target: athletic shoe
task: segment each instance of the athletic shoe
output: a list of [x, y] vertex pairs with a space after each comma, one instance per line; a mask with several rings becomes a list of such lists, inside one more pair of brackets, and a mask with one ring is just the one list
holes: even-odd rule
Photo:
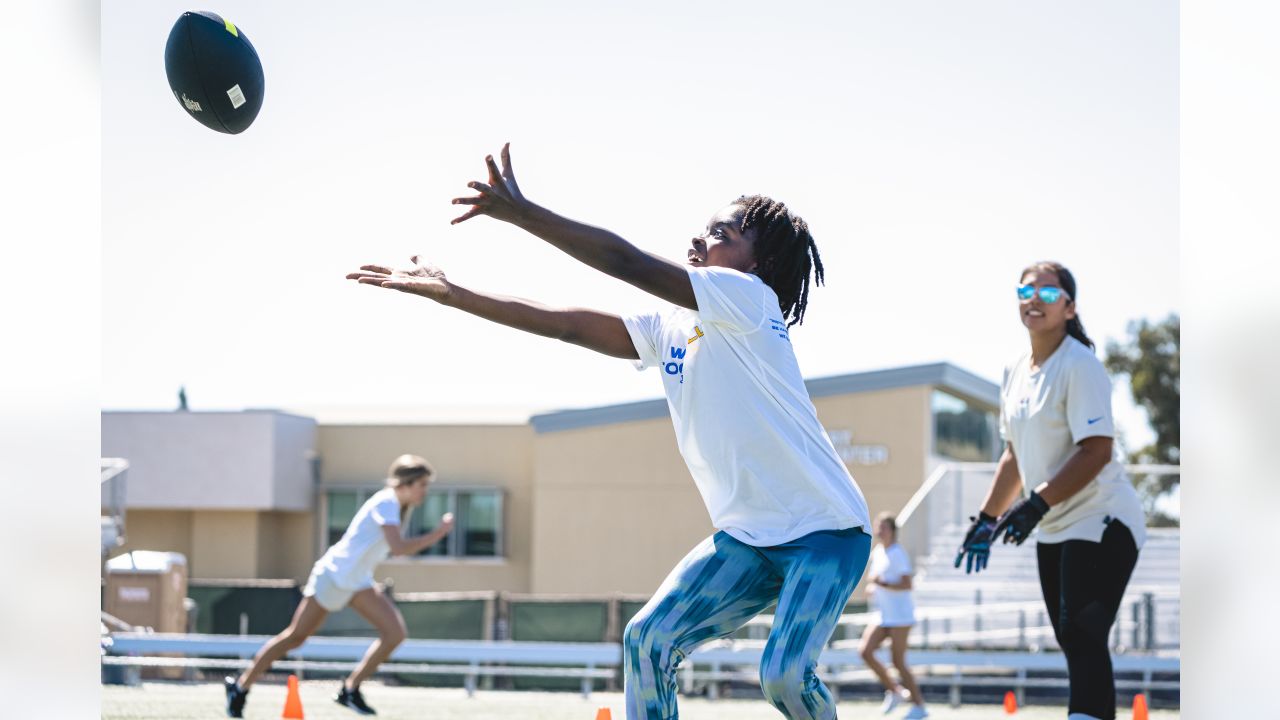
[[884, 694], [884, 699], [880, 709], [882, 714], [888, 714], [898, 707], [903, 698], [900, 693], [892, 690], [886, 690]]
[[224, 684], [226, 696], [226, 708], [227, 716], [233, 718], [243, 718], [243, 710], [247, 697], [249, 691], [239, 687], [236, 678], [228, 677], [224, 677]]
[[360, 714], [365, 715], [376, 715], [375, 711], [365, 703], [359, 688], [349, 689], [344, 684], [334, 702], [354, 710]]
[[913, 705], [909, 711], [903, 716], [903, 720], [922, 720], [930, 715], [929, 714], [923, 705]]

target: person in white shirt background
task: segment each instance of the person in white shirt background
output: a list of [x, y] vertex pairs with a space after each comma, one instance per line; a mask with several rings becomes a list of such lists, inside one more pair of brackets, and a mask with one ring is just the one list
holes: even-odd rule
[[966, 571], [981, 571], [988, 562], [991, 544], [998, 540], [1022, 544], [1038, 526], [1037, 558], [1042, 592], [1058, 643], [1064, 652], [1069, 676], [1068, 720], [1114, 720], [1116, 704], [1114, 679], [1107, 640], [1146, 534], [1144, 510], [1119, 458], [1111, 406], [1111, 381], [1082, 325], [1076, 304], [1078, 295], [1075, 277], [1060, 263], [1039, 262], [1024, 269], [1017, 289], [1020, 320], [1028, 332], [1031, 347], [1006, 369], [1001, 392], [1000, 433], [1006, 443], [984, 505], [966, 535], [956, 559], [956, 568], [967, 558]]
[[224, 679], [228, 717], [241, 717], [250, 686], [271, 664], [299, 646], [323, 624], [328, 615], [349, 605], [377, 629], [379, 636], [344, 683], [335, 701], [362, 714], [375, 714], [362, 697], [360, 686], [407, 636], [405, 620], [393, 602], [373, 580], [374, 567], [390, 555], [414, 555], [442, 540], [453, 528], [453, 514], [442, 515], [439, 525], [429, 533], [410, 538], [403, 537], [403, 528], [411, 510], [423, 503], [435, 471], [419, 456], [406, 454], [395, 459], [389, 469], [385, 488], [372, 495], [357, 512], [343, 536], [315, 564], [289, 626], [265, 643], [256, 653], [252, 665], [237, 678]]
[[871, 546], [866, 502], [818, 420], [791, 346], [790, 329], [804, 318], [811, 276], [821, 285], [824, 269], [806, 223], [781, 203], [760, 195], [743, 196], [714, 215], [704, 233], [692, 239], [682, 264], [643, 251], [609, 231], [564, 218], [525, 199], [515, 180], [508, 147], [503, 147], [501, 168], [488, 156], [488, 182], [468, 183], [479, 194], [452, 202], [472, 207], [454, 223], [485, 215], [520, 227], [582, 262], [671, 304], [660, 311], [626, 317], [584, 308], [553, 309], [528, 301], [476, 292], [449, 281], [441, 270], [413, 258], [409, 270], [369, 264], [346, 276], [358, 282], [414, 294], [514, 328], [579, 345], [660, 372], [680, 450], [716, 530], [681, 561], [624, 630], [624, 690], [628, 720], [676, 718], [676, 667], [698, 643], [728, 635], [776, 602], [775, 620], [761, 660], [760, 677], [765, 697], [788, 718], [833, 720], [836, 702], [816, 674], [817, 661], [864, 570]]
[[[905, 697], [911, 701], [912, 707], [903, 718], [914, 720], [927, 717], [924, 700], [906, 659], [908, 636], [915, 622], [914, 603], [911, 592], [913, 569], [909, 554], [897, 541], [898, 530], [895, 515], [882, 511], [875, 520], [877, 545], [872, 550], [868, 570], [868, 593], [878, 612], [878, 618], [867, 625], [861, 641], [860, 653], [868, 668], [872, 670], [885, 688], [885, 698], [881, 708], [884, 715], [892, 712]], [[892, 663], [899, 674], [901, 685], [895, 682], [874, 654], [887, 638], [890, 642]]]

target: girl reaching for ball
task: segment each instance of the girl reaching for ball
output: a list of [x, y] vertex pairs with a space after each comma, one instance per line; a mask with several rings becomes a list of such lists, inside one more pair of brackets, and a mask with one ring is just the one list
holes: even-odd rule
[[492, 321], [632, 361], [638, 369], [659, 368], [679, 447], [717, 531], [682, 559], [624, 631], [625, 692], [628, 719], [676, 717], [676, 666], [697, 644], [728, 635], [776, 601], [775, 620], [761, 661], [760, 676], [766, 698], [788, 718], [833, 718], [836, 704], [815, 673], [817, 661], [866, 565], [871, 545], [867, 504], [815, 415], [791, 345], [790, 328], [804, 320], [811, 278], [821, 285], [824, 269], [807, 224], [781, 203], [761, 195], [741, 196], [714, 214], [703, 232], [691, 239], [683, 264], [645, 252], [612, 232], [564, 218], [526, 199], [517, 185], [508, 145], [501, 152], [502, 169], [487, 156], [488, 179], [467, 184], [477, 194], [452, 200], [469, 208], [454, 224], [484, 215], [520, 227], [591, 267], [652, 294], [668, 305], [652, 312], [624, 317], [593, 309], [547, 307], [534, 302], [475, 291], [452, 283], [441, 270], [414, 257], [406, 269], [367, 264], [347, 277], [358, 282], [417, 295]]

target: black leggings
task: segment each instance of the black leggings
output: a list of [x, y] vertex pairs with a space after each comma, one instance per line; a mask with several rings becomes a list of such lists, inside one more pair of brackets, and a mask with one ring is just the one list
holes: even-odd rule
[[1073, 540], [1057, 543], [1039, 543], [1037, 550], [1041, 587], [1057, 640], [1066, 657], [1070, 686], [1069, 713], [1082, 713], [1106, 720], [1114, 720], [1116, 711], [1114, 678], [1108, 644], [1108, 637], [1139, 553], [1128, 527], [1116, 520], [1110, 520], [1100, 542]]

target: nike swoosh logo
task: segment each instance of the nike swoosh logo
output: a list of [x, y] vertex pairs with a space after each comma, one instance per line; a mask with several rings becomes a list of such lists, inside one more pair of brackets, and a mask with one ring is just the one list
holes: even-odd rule
[[1091, 425], [1097, 422], [1102, 420], [1105, 416], [1099, 416], [1099, 417], [1087, 420], [1087, 424]]

